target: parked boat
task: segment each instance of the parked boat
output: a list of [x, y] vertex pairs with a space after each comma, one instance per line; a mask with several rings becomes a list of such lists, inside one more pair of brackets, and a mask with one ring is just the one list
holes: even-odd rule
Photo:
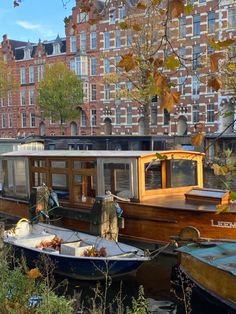
[[20, 220], [17, 224], [15, 228], [5, 231], [4, 236], [4, 243], [13, 246], [17, 254], [23, 254], [29, 265], [34, 266], [43, 255], [49, 256], [56, 273], [77, 279], [88, 280], [92, 280], [105, 279], [107, 275], [113, 278], [136, 272], [139, 267], [145, 262], [150, 260], [150, 256], [146, 256], [142, 250], [132, 246], [83, 233], [43, 223], [32, 224], [28, 221], [24, 220]]
[[[218, 306], [218, 310], [221, 309], [221, 313], [235, 313], [236, 309], [236, 242], [204, 242], [200, 243], [194, 243], [181, 247], [177, 250], [179, 254], [179, 268], [187, 278], [189, 280], [193, 283], [192, 289], [206, 299], [206, 298], [212, 303]], [[182, 280], [183, 276], [181, 276]]]
[[[178, 150], [162, 151], [158, 152], [148, 151], [62, 151], [46, 151], [34, 152], [30, 151], [6, 153], [0, 156], [4, 177], [3, 191], [0, 201], [1, 210], [13, 215], [28, 217], [29, 208], [35, 207], [31, 195], [32, 189], [37, 189], [44, 184], [57, 193], [61, 205], [52, 211], [53, 217], [59, 219], [57, 223], [69, 228], [95, 233], [96, 225], [107, 219], [98, 217], [97, 205], [101, 201], [99, 198], [108, 194], [116, 197], [122, 216], [119, 232], [120, 239], [130, 240], [140, 243], [162, 244], [170, 242], [170, 236], [181, 235], [183, 230], [193, 230], [196, 237], [211, 239], [236, 239], [236, 206], [229, 199], [229, 191], [216, 190], [203, 188], [203, 162], [204, 154], [198, 152]], [[228, 210], [216, 215], [218, 210], [217, 205], [228, 205]], [[107, 228], [103, 228], [104, 233]]]

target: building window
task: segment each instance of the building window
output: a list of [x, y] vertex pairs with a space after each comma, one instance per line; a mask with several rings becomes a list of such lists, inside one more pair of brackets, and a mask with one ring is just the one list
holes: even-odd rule
[[179, 38], [184, 38], [186, 35], [186, 18], [187, 17], [183, 16], [179, 18]]
[[126, 8], [124, 4], [123, 6], [119, 7], [119, 19], [125, 19], [126, 17]]
[[182, 95], [186, 94], [185, 93], [186, 80], [187, 80], [185, 76], [182, 76], [178, 78], [178, 90], [181, 94]]
[[192, 79], [192, 97], [194, 98], [198, 98], [200, 93], [200, 82], [197, 76], [193, 76]]
[[29, 67], [29, 83], [34, 83], [34, 66], [32, 65], [30, 66]]
[[76, 64], [75, 59], [70, 59], [70, 70], [74, 72], [75, 74], [76, 72]]
[[107, 73], [105, 74], [110, 73], [110, 62], [108, 58], [105, 58], [104, 61], [104, 73]]
[[184, 66], [185, 64], [186, 52], [186, 48], [182, 47], [180, 47], [178, 52], [181, 65], [179, 66]]
[[193, 105], [192, 110], [192, 117], [193, 123], [198, 123], [199, 121], [199, 117], [200, 113], [199, 115], [200, 110], [199, 109], [199, 105]]
[[76, 50], [76, 36], [71, 36], [70, 39], [70, 52], [76, 52], [77, 48]]
[[104, 47], [105, 49], [109, 49], [110, 47], [110, 33], [109, 32], [105, 32], [104, 35]]
[[97, 110], [93, 109], [91, 111], [91, 126], [94, 127], [97, 125], [97, 118], [96, 111]]
[[91, 74], [92, 76], [96, 75], [96, 65], [97, 67], [96, 57], [91, 57], [90, 61], [91, 69], [90, 68]]
[[115, 119], [117, 125], [119, 125], [121, 122], [121, 111], [119, 107], [117, 107], [115, 113], [115, 117], [116, 121]]
[[30, 59], [31, 57], [31, 49], [30, 48], [26, 48], [25, 50], [24, 48], [24, 59]]
[[214, 53], [215, 50], [214, 49], [209, 43], [207, 46], [207, 52], [208, 56], [213, 53]]
[[8, 116], [8, 127], [11, 128], [13, 127], [13, 124], [12, 113], [9, 113]]
[[26, 84], [26, 72], [25, 68], [20, 68], [20, 81], [21, 85], [24, 84]]
[[32, 89], [33, 90], [29, 90], [29, 104], [32, 105], [35, 103], [34, 94], [34, 90]]
[[22, 128], [25, 128], [27, 126], [26, 119], [26, 114], [24, 111], [21, 115], [21, 122]]
[[215, 119], [214, 110], [214, 104], [207, 104], [207, 122], [210, 123], [214, 123], [214, 117]]
[[6, 128], [6, 124], [5, 113], [2, 113], [2, 128]]
[[197, 36], [200, 35], [200, 14], [197, 14], [193, 16], [193, 36]]
[[126, 36], [127, 44], [126, 42], [127, 46], [131, 46], [132, 45], [133, 37], [133, 33], [131, 29], [128, 29], [127, 32]]
[[81, 123], [81, 127], [86, 127], [86, 124], [87, 120], [86, 115], [84, 110], [82, 110], [81, 113], [81, 121], [80, 119]]
[[81, 51], [85, 51], [86, 49], [86, 33], [84, 30], [82, 33], [81, 31], [80, 38], [80, 47]]
[[7, 95], [7, 104], [8, 106], [12, 106], [12, 100], [13, 100], [12, 96], [12, 92], [9, 91]]
[[96, 84], [92, 84], [91, 87], [91, 101], [96, 101], [97, 97], [96, 96]]
[[104, 87], [104, 100], [110, 100], [110, 85], [109, 84], [105, 84]]
[[92, 49], [96, 49], [97, 45], [97, 36], [95, 31], [93, 31], [92, 33], [91, 31], [90, 38], [90, 48]]
[[79, 12], [81, 13], [77, 14], [77, 23], [84, 23], [88, 21], [89, 20], [89, 16], [87, 12]]
[[215, 31], [215, 12], [211, 11], [212, 12], [208, 12], [208, 33], [214, 33]]
[[121, 31], [120, 30], [116, 30], [115, 33], [115, 46], [116, 48], [120, 48], [121, 46]]
[[86, 56], [80, 56], [76, 57], [76, 74], [79, 76], [87, 76], [88, 74], [88, 57]]
[[60, 48], [60, 43], [54, 43], [53, 46], [53, 54], [56, 55], [57, 55], [61, 53]]
[[157, 124], [157, 105], [152, 105], [151, 110], [151, 125], [152, 125], [156, 126]]
[[115, 61], [116, 73], [119, 73], [120, 71], [119, 67], [117, 66], [119, 63], [121, 59], [121, 56], [115, 56]]
[[129, 106], [127, 108], [127, 125], [132, 125], [132, 108], [133, 107]]
[[120, 99], [120, 94], [119, 96], [120, 88], [120, 82], [119, 82], [115, 84], [115, 97], [116, 99]]
[[26, 91], [22, 91], [20, 92], [21, 106], [27, 105], [26, 104]]
[[83, 101], [86, 102], [88, 101], [88, 95], [89, 97], [88, 92], [89, 92], [88, 83], [87, 82], [83, 82]]
[[30, 126], [32, 127], [36, 127], [36, 117], [35, 113], [30, 113]]
[[44, 65], [38, 65], [38, 81], [42, 80], [44, 77]]
[[229, 8], [228, 11], [228, 27], [233, 28], [231, 27], [236, 27], [236, 7], [231, 7], [233, 8]]
[[198, 45], [193, 46], [193, 57], [192, 66], [193, 70], [196, 70], [200, 65], [200, 50], [201, 52], [200, 44], [196, 44]]
[[163, 113], [164, 117], [164, 125], [169, 125], [170, 119], [170, 114], [165, 108]]
[[113, 6], [111, 9], [110, 7], [109, 14], [109, 24], [115, 24], [116, 18], [116, 10]]

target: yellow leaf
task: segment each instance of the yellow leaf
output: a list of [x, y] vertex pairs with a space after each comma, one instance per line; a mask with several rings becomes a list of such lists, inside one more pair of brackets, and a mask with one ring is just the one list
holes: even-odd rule
[[220, 204], [216, 206], [217, 210], [215, 214], [226, 213], [226, 212], [230, 212], [230, 205], [228, 204]]
[[172, 56], [168, 56], [165, 60], [165, 67], [170, 70], [174, 70], [180, 66], [180, 62], [178, 58], [174, 55], [170, 55]]
[[161, 89], [166, 89], [167, 85], [167, 78], [163, 75], [159, 73], [156, 73], [154, 77], [154, 78], [156, 82], [156, 86]]
[[184, 1], [182, 0], [171, 0], [169, 3], [169, 8], [171, 15], [172, 18], [176, 18], [180, 16], [183, 12], [184, 13], [185, 8], [184, 5]]
[[162, 0], [152, 0], [151, 4], [152, 2], [152, 5], [156, 6], [154, 5], [159, 5], [160, 4]]
[[213, 72], [218, 71], [218, 61], [224, 57], [224, 56], [222, 52], [217, 52], [219, 53], [215, 53], [211, 54], [209, 58], [210, 58], [210, 63], [211, 69]]
[[171, 93], [167, 91], [164, 91], [160, 96], [160, 106], [161, 110], [164, 109], [168, 110], [168, 112], [169, 112], [173, 111], [174, 105], [174, 101], [173, 97]]
[[213, 77], [211, 77], [208, 81], [207, 85], [208, 87], [212, 87], [215, 91], [217, 91], [222, 87], [222, 83], [220, 79]]
[[229, 62], [231, 63], [227, 64], [227, 69], [230, 71], [235, 71], [236, 69], [236, 63]]
[[185, 6], [184, 11], [186, 15], [190, 15], [192, 13], [193, 9], [193, 5], [190, 3], [189, 3]]
[[198, 133], [191, 137], [191, 144], [194, 146], [200, 146], [202, 143], [204, 138], [204, 134], [201, 132]]
[[223, 49], [235, 43], [236, 41], [235, 39], [228, 39], [224, 41], [215, 41], [214, 38], [207, 37], [208, 39], [209, 44], [214, 48], [214, 49], [219, 50]]
[[126, 30], [124, 29], [129, 29], [129, 26], [127, 22], [123, 21], [122, 23], [121, 21], [119, 25], [121, 29]]
[[141, 31], [141, 26], [138, 24], [136, 23], [132, 25], [133, 30], [139, 32], [137, 31]]
[[137, 9], [144, 10], [145, 10], [147, 6], [143, 3], [141, 2], [140, 1], [137, 5]]

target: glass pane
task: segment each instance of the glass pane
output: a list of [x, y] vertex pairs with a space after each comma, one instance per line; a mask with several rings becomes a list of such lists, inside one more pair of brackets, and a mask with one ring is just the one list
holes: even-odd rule
[[26, 196], [27, 195], [26, 178], [26, 168], [25, 161], [23, 160], [14, 160], [15, 184], [15, 189], [16, 195]]
[[13, 175], [13, 161], [11, 160], [3, 160], [3, 165], [2, 163], [3, 171], [3, 192], [5, 196], [12, 196], [14, 192]]
[[45, 183], [46, 185], [47, 181], [47, 177], [46, 173], [40, 173], [37, 172], [33, 173], [33, 186], [35, 186], [35, 187], [43, 185]]
[[105, 191], [110, 191], [114, 194], [126, 197], [132, 197], [133, 195], [132, 190], [131, 192], [130, 173], [130, 164], [107, 163], [105, 164], [104, 165], [105, 187]]
[[74, 169], [81, 169], [79, 168], [88, 169], [95, 168], [96, 166], [96, 162], [94, 161], [85, 161], [87, 162], [79, 161], [74, 161]]
[[162, 187], [161, 167], [161, 162], [159, 161], [154, 161], [156, 162], [146, 163], [145, 166], [145, 190], [149, 190], [158, 189]]
[[170, 163], [170, 187], [175, 187], [188, 186], [197, 185], [197, 163], [196, 161], [186, 160], [171, 160]]
[[34, 160], [33, 162], [33, 166], [36, 167], [46, 167], [46, 161], [44, 160]]
[[67, 166], [67, 165], [66, 161], [51, 161], [51, 167], [54, 168], [66, 168]]
[[68, 179], [67, 175], [63, 174], [52, 174], [52, 185], [53, 191], [54, 189], [58, 196], [58, 198], [65, 199], [69, 199], [69, 192], [68, 183]]

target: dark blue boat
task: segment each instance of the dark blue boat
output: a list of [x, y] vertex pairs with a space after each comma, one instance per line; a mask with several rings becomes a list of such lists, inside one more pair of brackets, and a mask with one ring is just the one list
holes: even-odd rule
[[143, 251], [135, 247], [118, 242], [71, 230], [44, 223], [31, 224], [27, 221], [21, 221], [16, 228], [5, 232], [4, 242], [9, 245], [12, 245], [18, 254], [23, 254], [26, 258], [28, 265], [35, 267], [39, 259], [44, 255], [50, 258], [55, 268], [55, 273], [82, 280], [96, 280], [105, 279], [106, 276], [115, 277], [120, 277], [127, 274], [135, 272], [142, 264], [151, 258], [146, 256]]

